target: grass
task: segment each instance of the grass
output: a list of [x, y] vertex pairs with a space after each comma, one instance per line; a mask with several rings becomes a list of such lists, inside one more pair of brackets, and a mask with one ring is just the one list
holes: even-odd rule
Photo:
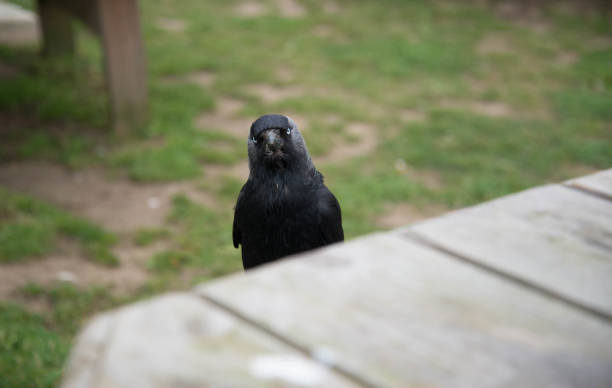
[[[118, 241], [130, 241], [141, 247], [162, 247], [145, 262], [150, 279], [133, 294], [121, 299], [104, 288], [33, 284], [19, 291], [21, 305], [4, 303], [0, 307], [0, 387], [55, 386], [75, 332], [86, 317], [109, 306], [241, 270], [240, 255], [231, 242], [232, 207], [242, 182], [226, 173], [210, 180], [207, 166], [222, 168], [246, 160], [244, 139], [237, 140], [226, 128], [204, 122], [200, 117], [220, 109], [224, 98], [242, 102], [236, 115], [250, 119], [267, 112], [282, 112], [296, 117], [314, 157], [333, 152], [336, 140], [355, 145], [360, 141], [344, 131], [350, 123], [363, 123], [376, 128], [378, 144], [373, 152], [348, 160], [318, 165], [341, 204], [347, 239], [379, 229], [376, 218], [391, 204], [409, 202], [418, 206], [461, 207], [548, 182], [570, 178], [578, 172], [611, 167], [612, 161], [612, 48], [610, 23], [596, 8], [582, 9], [550, 2], [538, 7], [533, 18], [502, 16], [494, 1], [487, 7], [476, 2], [362, 1], [334, 0], [340, 11], [329, 14], [314, 0], [300, 0], [308, 13], [298, 18], [284, 18], [271, 0], [262, 2], [267, 11], [259, 17], [242, 17], [235, 12], [238, 1], [140, 1], [149, 73], [150, 121], [125, 139], [108, 134], [108, 110], [105, 98], [99, 41], [84, 29], [77, 27], [77, 57], [41, 61], [33, 48], [0, 48], [0, 62], [18, 69], [18, 76], [0, 79], [0, 115], [10, 118], [0, 146], [0, 160], [34, 160], [59, 163], [75, 170], [95, 165], [141, 184], [191, 180], [217, 204], [204, 206], [179, 193], [174, 199], [168, 218], [163, 224], [114, 236], [98, 226], [43, 201], [0, 189], [0, 266], [45, 258], [65, 238], [76, 241], [90, 259], [102, 264], [118, 265], [111, 248]], [[251, 91], [253, 85], [271, 85], [301, 92], [272, 102]], [[162, 17], [183, 20], [184, 31], [166, 31], [158, 22]], [[197, 85], [189, 80], [192, 73], [212, 74], [211, 85]], [[46, 304], [52, 308], [37, 315], [26, 311], [28, 301]], [[401, 119], [406, 110], [423, 118], [413, 121]], [[501, 114], [485, 111], [491, 105], [503, 108]], [[33, 0], [14, 1], [32, 9]], [[498, 42], [487, 49], [486, 40]], [[436, 183], [427, 183], [428, 173]]]
[[51, 312], [43, 316], [26, 311], [23, 307], [12, 303], [0, 303], [0, 387], [54, 387], [59, 383], [63, 365], [68, 355], [73, 336], [84, 321], [92, 312], [111, 307], [117, 303], [103, 288], [78, 288], [69, 284], [63, 284], [47, 288], [34, 284], [30, 284], [19, 291], [25, 299], [44, 301], [51, 307]]
[[137, 246], [147, 246], [153, 243], [162, 239], [168, 238], [170, 234], [167, 229], [159, 228], [142, 228], [137, 230], [133, 238], [134, 242]]
[[4, 387], [53, 387], [58, 382], [61, 375], [61, 368], [71, 345], [68, 340], [47, 327], [42, 316], [29, 313], [19, 306], [12, 304], [1, 304], [0, 312], [0, 385]]
[[74, 216], [51, 205], [28, 196], [10, 192], [0, 187], [0, 263], [9, 263], [38, 258], [53, 251], [61, 238], [68, 238], [78, 243], [86, 253], [87, 257], [95, 262], [106, 265], [118, 265], [118, 260], [110, 250], [116, 241], [116, 237], [98, 226], [81, 218]]

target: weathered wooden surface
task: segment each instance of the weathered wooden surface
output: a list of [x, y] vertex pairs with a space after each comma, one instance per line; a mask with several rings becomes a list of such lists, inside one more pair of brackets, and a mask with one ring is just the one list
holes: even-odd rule
[[[612, 375], [612, 203], [600, 195], [560, 184], [533, 189], [385, 234], [377, 234], [313, 252], [199, 286], [193, 293], [127, 307], [96, 319], [81, 336], [72, 356], [64, 384], [67, 388], [118, 386], [316, 386], [407, 387], [611, 387]], [[605, 174], [579, 180], [601, 192]], [[253, 365], [265, 365], [266, 374]], [[262, 383], [261, 376], [271, 377]]]
[[147, 89], [147, 76], [144, 49], [136, 0], [93, 0], [83, 1], [59, 0], [38, 0], [39, 17], [41, 21], [44, 42], [43, 53], [49, 55], [68, 54], [72, 52], [74, 45], [71, 22], [73, 17], [79, 19], [101, 39], [104, 53], [104, 63], [113, 127], [118, 133], [124, 133], [131, 129], [136, 129], [146, 123], [148, 102]]
[[316, 352], [322, 349], [330, 360], [377, 386], [394, 387], [427, 386], [478, 387], [608, 387], [612, 377], [612, 327], [561, 304], [461, 263], [452, 258], [397, 236], [379, 235], [322, 251], [299, 260], [293, 260], [246, 275], [240, 275], [201, 286], [198, 291], [203, 295]]
[[536, 188], [447, 215], [413, 226], [409, 230], [453, 251], [556, 292], [568, 299], [612, 315], [612, 223], [612, 203], [557, 185]]
[[594, 174], [579, 178], [568, 181], [566, 185], [573, 187], [579, 188], [603, 197], [612, 201], [612, 169], [608, 169]]
[[70, 55], [74, 54], [74, 48], [75, 44], [70, 14], [54, 0], [37, 0], [37, 5], [43, 40], [43, 46], [42, 51], [45, 56]]
[[265, 335], [193, 294], [171, 294], [98, 316], [79, 337], [64, 374], [64, 387], [111, 388], [134, 388], [138, 387], [157, 388], [194, 387], [268, 387], [272, 386], [295, 387], [307, 386], [316, 387], [356, 387], [352, 383], [273, 338]]
[[34, 45], [38, 43], [39, 39], [38, 25], [36, 16], [30, 11], [8, 2], [4, 0], [0, 0], [0, 44], [13, 46], [24, 45]]
[[105, 66], [108, 86], [111, 99], [111, 108], [116, 132], [124, 133], [145, 123], [147, 104], [145, 59], [136, 0], [97, 0], [100, 30], [105, 54]]

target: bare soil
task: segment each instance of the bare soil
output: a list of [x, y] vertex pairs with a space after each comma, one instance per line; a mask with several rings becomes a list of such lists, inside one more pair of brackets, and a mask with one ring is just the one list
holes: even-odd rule
[[293, 97], [297, 97], [305, 94], [305, 92], [302, 88], [294, 87], [281, 87], [265, 84], [260, 84], [256, 85], [248, 86], [247, 90], [252, 93], [258, 97], [263, 101], [267, 103], [273, 103], [289, 98]]
[[502, 34], [489, 34], [477, 43], [476, 47], [476, 51], [480, 54], [507, 54], [515, 51], [512, 46], [511, 42], [509, 41], [508, 37]]
[[[220, 177], [227, 176], [234, 178], [242, 182], [246, 182], [249, 175], [249, 171], [248, 160], [245, 160], [239, 163], [232, 166], [228, 166], [212, 165], [207, 167], [205, 172], [207, 180], [213, 181], [217, 181]], [[245, 159], [246, 157], [246, 145], [245, 147]]]
[[120, 266], [111, 268], [98, 265], [87, 260], [74, 243], [64, 241], [56, 252], [46, 257], [13, 264], [4, 264], [0, 273], [0, 299], [13, 299], [18, 297], [16, 290], [32, 282], [44, 286], [65, 282], [69, 282], [78, 285], [109, 286], [115, 294], [124, 295], [135, 290], [145, 282], [148, 276], [145, 266], [145, 261], [161, 247], [157, 244], [144, 248], [137, 247], [127, 244], [123, 244], [116, 250], [121, 262]]
[[[161, 184], [148, 184], [136, 183], [123, 178], [111, 178], [103, 169], [88, 169], [73, 171], [59, 165], [35, 162], [14, 162], [0, 165], [0, 185], [15, 191], [25, 193], [51, 202], [73, 213], [86, 218], [126, 237], [113, 250], [120, 260], [120, 265], [114, 269], [90, 262], [74, 243], [68, 241], [62, 242], [57, 250], [48, 256], [14, 264], [3, 265], [0, 274], [0, 299], [16, 299], [15, 290], [31, 282], [46, 285], [62, 281], [69, 281], [83, 285], [109, 285], [117, 294], [127, 293], [140, 287], [147, 280], [146, 262], [154, 253], [164, 248], [163, 242], [146, 247], [138, 247], [129, 241], [132, 232], [142, 227], [158, 227], [162, 225], [170, 209], [172, 197], [181, 192], [195, 202], [213, 208], [218, 204], [213, 196], [197, 188], [197, 181]], [[33, 310], [42, 307], [33, 305]]]
[[402, 159], [396, 159], [394, 166], [395, 170], [408, 179], [414, 181], [421, 183], [422, 185], [431, 190], [441, 190], [444, 186], [442, 178], [438, 172], [434, 170], [424, 169], [418, 169], [414, 168], [409, 165]]
[[362, 156], [374, 151], [378, 143], [377, 129], [370, 125], [363, 123], [352, 123], [346, 126], [346, 132], [350, 135], [355, 137], [357, 141], [351, 142], [344, 140], [340, 141], [336, 140], [331, 152], [320, 157], [313, 157], [314, 161], [318, 163], [335, 163], [344, 161], [358, 156]]
[[280, 15], [286, 18], [297, 18], [301, 17], [305, 15], [307, 11], [298, 1], [294, 0], [275, 0], [277, 6], [279, 10]]
[[235, 8], [235, 12], [238, 16], [247, 17], [256, 17], [264, 15], [266, 12], [266, 8], [261, 2], [255, 1], [247, 1], [237, 5]]
[[157, 22], [157, 26], [165, 31], [173, 33], [178, 33], [183, 32], [187, 28], [187, 24], [184, 20], [180, 19], [172, 18], [160, 18]]
[[240, 139], [246, 139], [252, 122], [251, 118], [246, 118], [238, 116], [237, 113], [244, 105], [242, 101], [230, 98], [222, 98], [218, 101], [216, 110], [213, 112], [207, 112], [196, 117], [195, 122], [196, 127], [203, 128], [211, 128], [220, 129]]
[[486, 101], [464, 101], [444, 100], [439, 103], [441, 107], [473, 112], [479, 114], [492, 117], [496, 117], [511, 116], [514, 112], [509, 106], [502, 102]]
[[144, 227], [154, 227], [163, 224], [171, 205], [172, 196], [182, 192], [196, 202], [208, 207], [217, 206], [213, 196], [196, 189], [194, 183], [141, 184], [125, 179], [111, 179], [105, 171], [100, 169], [89, 169], [73, 171], [61, 166], [47, 163], [31, 162], [14, 162], [0, 165], [0, 184], [10, 189], [44, 199], [56, 204], [76, 214], [89, 219], [115, 232], [125, 232]]
[[161, 79], [162, 83], [171, 85], [184, 82], [190, 82], [204, 88], [208, 88], [214, 84], [216, 78], [214, 73], [206, 71], [198, 71], [179, 76], [173, 75], [166, 76]]

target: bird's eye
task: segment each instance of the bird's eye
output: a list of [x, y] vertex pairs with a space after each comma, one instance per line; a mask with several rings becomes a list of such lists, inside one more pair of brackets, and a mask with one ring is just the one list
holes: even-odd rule
[[291, 128], [287, 128], [286, 130], [286, 134], [288, 135], [291, 134]]
[[254, 136], [251, 138], [252, 142], [256, 144], [257, 142], [257, 138], [256, 140], [255, 136]]

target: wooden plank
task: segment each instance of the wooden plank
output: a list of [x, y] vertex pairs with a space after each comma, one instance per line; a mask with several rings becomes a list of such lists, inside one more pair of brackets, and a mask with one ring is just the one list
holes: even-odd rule
[[470, 208], [450, 213], [444, 216], [415, 225], [407, 230], [454, 252], [557, 293], [562, 297], [608, 316], [612, 315], [612, 227], [612, 203], [561, 186], [555, 185], [536, 188]]
[[147, 100], [145, 59], [136, 0], [97, 0], [100, 30], [105, 54], [105, 66], [114, 126], [115, 130], [120, 133], [125, 133], [144, 124], [146, 120]]
[[609, 200], [612, 200], [612, 169], [608, 169], [594, 174], [570, 180], [565, 183], [566, 185], [587, 191], [603, 197]]
[[70, 55], [74, 54], [74, 49], [75, 45], [72, 25], [70, 16], [55, 0], [38, 0], [37, 5], [43, 41], [42, 53], [46, 56], [53, 56]]
[[64, 10], [69, 13], [74, 17], [78, 19], [95, 34], [100, 34], [98, 8], [96, 4], [96, 0], [84, 1], [62, 0], [43, 0], [46, 1], [52, 1]]
[[584, 314], [563, 304], [464, 264], [450, 257], [395, 235], [375, 235], [252, 271], [200, 286], [198, 293], [309, 349], [330, 364], [352, 372], [375, 385], [389, 387], [428, 387], [441, 386], [464, 387], [608, 387], [612, 377], [612, 325]]
[[64, 373], [63, 388], [100, 388], [104, 387], [123, 388], [145, 387], [156, 388], [195, 387], [268, 387], [272, 386], [295, 387], [311, 386], [318, 387], [356, 387], [352, 383], [280, 342], [251, 327], [193, 294], [171, 294], [97, 316], [79, 336]]

